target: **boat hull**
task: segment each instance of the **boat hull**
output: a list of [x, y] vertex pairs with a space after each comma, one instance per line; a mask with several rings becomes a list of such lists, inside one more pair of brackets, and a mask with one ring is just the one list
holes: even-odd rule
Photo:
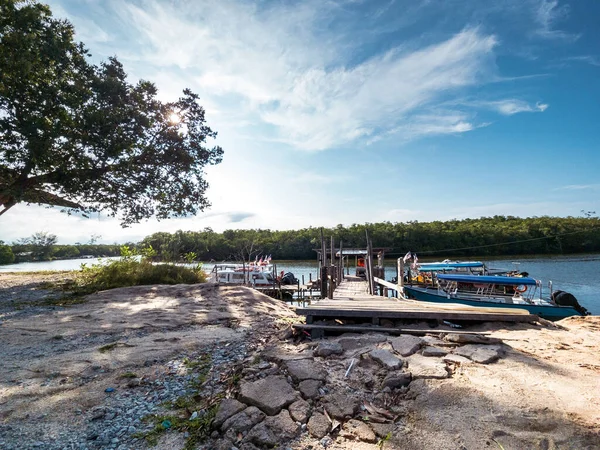
[[489, 307], [517, 309], [523, 309], [542, 318], [555, 321], [572, 316], [580, 316], [581, 314], [572, 307], [568, 306], [546, 306], [540, 305], [518, 304], [503, 303], [481, 300], [475, 300], [458, 297], [448, 297], [438, 294], [437, 290], [434, 291], [418, 287], [404, 286], [404, 291], [408, 296], [417, 300], [436, 303], [457, 304], [461, 304], [478, 307]]

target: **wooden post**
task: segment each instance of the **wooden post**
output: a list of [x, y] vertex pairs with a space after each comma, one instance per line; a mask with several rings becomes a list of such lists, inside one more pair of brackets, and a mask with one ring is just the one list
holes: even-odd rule
[[343, 279], [343, 243], [341, 239], [340, 242], [340, 247], [339, 251], [340, 255], [338, 265], [338, 275], [339, 281], [340, 283]]
[[323, 299], [327, 298], [327, 286], [328, 278], [327, 280], [328, 275], [327, 273], [328, 271], [326, 266], [322, 266], [320, 270], [320, 282], [321, 298]]
[[404, 295], [404, 263], [403, 258], [398, 258], [397, 261], [397, 276], [398, 294], [400, 295]]
[[[335, 257], [334, 242], [334, 238], [335, 237], [331, 236], [330, 241], [330, 247], [331, 245], [330, 254], [331, 266], [334, 266], [335, 264]], [[332, 273], [330, 274], [333, 276], [336, 274]]]
[[327, 257], [325, 243], [323, 231], [322, 227], [320, 231], [321, 237], [321, 268], [327, 266]]

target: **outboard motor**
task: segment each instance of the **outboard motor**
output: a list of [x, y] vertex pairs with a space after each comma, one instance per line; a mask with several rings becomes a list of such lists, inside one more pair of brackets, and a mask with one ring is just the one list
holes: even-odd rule
[[575, 296], [570, 293], [558, 290], [552, 293], [551, 298], [553, 302], [560, 306], [571, 306], [583, 316], [592, 314], [585, 308], [579, 304]]
[[293, 273], [289, 272], [285, 273], [281, 279], [281, 284], [284, 285], [291, 285], [296, 284], [298, 283], [298, 279], [296, 279]]

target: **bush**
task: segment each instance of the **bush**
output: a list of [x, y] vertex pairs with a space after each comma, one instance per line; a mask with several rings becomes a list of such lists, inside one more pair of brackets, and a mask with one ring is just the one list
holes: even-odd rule
[[12, 250], [9, 246], [4, 244], [1, 240], [0, 243], [0, 264], [10, 264], [14, 262], [15, 258], [15, 257]]
[[105, 264], [95, 264], [89, 267], [83, 264], [81, 276], [78, 281], [77, 293], [85, 294], [119, 287], [160, 284], [189, 284], [202, 283], [206, 281], [206, 275], [199, 265], [192, 269], [172, 264], [153, 264], [147, 259], [143, 258], [139, 259], [129, 248], [123, 246], [121, 259]]

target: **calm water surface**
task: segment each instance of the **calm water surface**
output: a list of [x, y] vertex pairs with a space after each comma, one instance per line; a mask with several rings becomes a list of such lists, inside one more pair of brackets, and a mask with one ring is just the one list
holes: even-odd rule
[[[553, 283], [553, 289], [566, 291], [572, 293], [579, 301], [585, 307], [593, 314], [600, 315], [600, 255], [545, 257], [521, 259], [482, 260], [490, 267], [495, 268], [515, 269], [528, 272], [531, 277], [542, 280], [544, 288], [547, 292], [547, 284], [550, 279]], [[78, 259], [43, 262], [35, 262], [6, 265], [0, 266], [0, 272], [78, 270], [83, 263], [89, 265], [116, 258], [103, 258], [101, 259]], [[301, 280], [304, 275], [304, 281], [308, 283], [309, 277], [316, 279], [318, 266], [316, 261], [274, 261], [277, 271], [292, 272]], [[385, 266], [386, 280], [396, 276], [395, 260], [385, 260]], [[207, 263], [202, 266], [207, 270], [211, 269], [213, 264]], [[354, 274], [354, 267], [350, 267], [350, 273]]]

